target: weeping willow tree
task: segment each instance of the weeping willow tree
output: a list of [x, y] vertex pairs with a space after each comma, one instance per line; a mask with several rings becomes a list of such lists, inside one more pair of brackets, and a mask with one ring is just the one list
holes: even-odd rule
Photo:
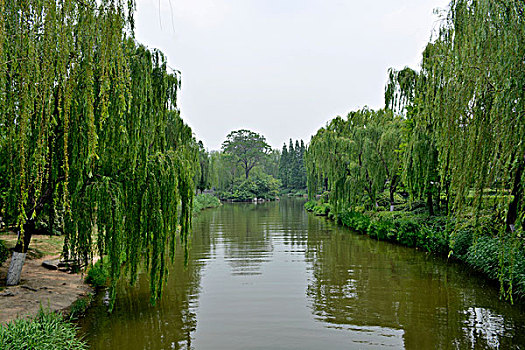
[[[385, 105], [405, 118], [405, 138], [403, 168], [403, 181], [413, 198], [426, 199], [429, 214], [433, 214], [435, 205], [442, 205], [458, 223], [469, 219], [479, 232], [498, 237], [501, 243], [500, 260], [500, 278], [503, 291], [504, 280], [511, 281], [515, 251], [524, 249], [522, 235], [525, 230], [525, 85], [525, 2], [516, 0], [503, 1], [491, 0], [454, 0], [435, 37], [424, 49], [420, 72], [409, 69], [389, 70], [389, 81], [385, 90]], [[512, 297], [512, 281], [506, 289], [506, 295]]]
[[167, 262], [173, 255], [179, 230], [183, 244], [190, 227], [191, 209], [194, 191], [193, 177], [197, 163], [198, 148], [190, 128], [184, 124], [176, 107], [180, 79], [177, 73], [168, 69], [166, 59], [160, 51], [147, 49], [135, 42], [132, 35], [134, 2], [115, 1], [75, 0], [0, 0], [0, 149], [2, 178], [7, 180], [2, 190], [0, 207], [8, 223], [18, 226], [19, 236], [8, 273], [8, 284], [17, 284], [37, 218], [44, 214], [49, 216], [49, 222], [57, 224], [65, 236], [64, 259], [88, 263], [95, 254], [108, 257], [111, 281], [111, 301], [115, 296], [115, 285], [123, 272], [134, 282], [142, 262], [150, 273], [152, 300], [159, 299], [167, 274]]
[[449, 186], [454, 198], [450, 207], [457, 213], [464, 212], [465, 205], [469, 204], [474, 210], [473, 215], [478, 218], [489, 189], [499, 191], [499, 201], [496, 206], [498, 231], [515, 232], [517, 228], [523, 229], [525, 167], [525, 110], [524, 105], [525, 83], [525, 21], [523, 17], [525, 5], [522, 1], [499, 1], [487, 0], [475, 1], [459, 0], [450, 2], [449, 13], [442, 24], [436, 39], [428, 45], [424, 52], [420, 74], [411, 74], [410, 84], [406, 82], [407, 73], [391, 71], [390, 83], [386, 90], [385, 100], [387, 104], [394, 106], [404, 105], [417, 131], [413, 139], [428, 138], [438, 155], [434, 166], [447, 192]]
[[400, 149], [402, 139], [401, 132], [402, 121], [389, 110], [374, 111], [367, 108], [358, 111], [349, 113], [346, 120], [340, 117], [333, 119], [325, 128], [321, 128], [312, 138], [306, 156], [306, 163], [308, 170], [308, 186], [310, 199], [325, 184], [330, 192], [330, 201], [337, 211], [352, 205], [364, 205], [378, 207], [378, 196], [388, 187], [391, 211], [393, 209], [394, 195], [400, 182], [400, 166], [401, 162]]

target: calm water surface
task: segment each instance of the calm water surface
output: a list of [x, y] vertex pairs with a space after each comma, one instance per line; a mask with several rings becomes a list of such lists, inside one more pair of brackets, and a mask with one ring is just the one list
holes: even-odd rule
[[114, 312], [108, 315], [103, 295], [98, 296], [94, 306], [79, 324], [92, 349], [336, 349], [399, 348], [416, 349], [439, 348], [448, 349], [525, 348], [525, 308], [510, 305], [498, 299], [498, 287], [477, 276], [462, 266], [420, 251], [370, 239], [353, 233], [330, 222], [306, 213], [301, 200], [284, 199], [280, 202], [257, 204], [226, 204], [217, 209], [205, 211], [195, 220], [188, 265], [184, 267], [182, 250], [170, 271], [170, 276], [162, 299], [155, 307], [149, 304], [149, 286], [147, 276], [141, 275], [135, 287], [121, 285]]

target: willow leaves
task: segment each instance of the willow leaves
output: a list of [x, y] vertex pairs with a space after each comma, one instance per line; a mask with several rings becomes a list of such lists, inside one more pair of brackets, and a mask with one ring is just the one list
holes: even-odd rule
[[65, 233], [64, 258], [88, 263], [94, 255], [109, 256], [113, 301], [115, 283], [121, 276], [122, 266], [134, 282], [140, 264], [144, 261], [150, 273], [152, 300], [159, 298], [167, 275], [167, 260], [172, 256], [179, 230], [183, 242], [191, 224], [191, 209], [194, 190], [193, 177], [197, 162], [197, 146], [190, 128], [183, 123], [176, 108], [176, 98], [180, 83], [179, 74], [168, 70], [166, 59], [160, 51], [148, 49], [134, 41], [131, 30], [134, 1], [54, 0], [8, 1], [0, 3], [0, 134], [1, 178], [0, 207], [6, 219], [20, 228], [19, 252], [25, 253], [36, 220], [43, 216], [57, 230]]

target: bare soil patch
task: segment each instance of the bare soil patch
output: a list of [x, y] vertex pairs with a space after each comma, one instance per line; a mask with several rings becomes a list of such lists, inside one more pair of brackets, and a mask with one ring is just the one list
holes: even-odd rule
[[[5, 282], [10, 258], [0, 267], [0, 325], [16, 318], [34, 316], [41, 306], [56, 311], [67, 309], [73, 302], [93, 291], [84, 281], [84, 273], [73, 274], [57, 270], [50, 270], [42, 266], [43, 260], [59, 259], [63, 238], [55, 236], [37, 236], [33, 237], [27, 257], [22, 272], [20, 285], [16, 286], [6, 287]], [[1, 234], [0, 239], [5, 240], [7, 247], [12, 247], [16, 241], [16, 235]]]

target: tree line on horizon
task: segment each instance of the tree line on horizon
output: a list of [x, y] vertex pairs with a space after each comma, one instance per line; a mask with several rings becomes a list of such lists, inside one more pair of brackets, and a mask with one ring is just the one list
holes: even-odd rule
[[283, 189], [290, 191], [295, 190], [302, 190], [306, 189], [306, 169], [304, 161], [304, 157], [306, 150], [306, 148], [303, 140], [295, 140], [295, 147], [292, 139], [290, 139], [288, 148], [284, 143], [281, 153], [279, 164], [279, 178], [281, 181]]
[[306, 149], [303, 141], [296, 140], [295, 146], [290, 138], [290, 146], [283, 145], [283, 153], [276, 149], [271, 149], [264, 136], [246, 129], [241, 129], [230, 132], [223, 143], [220, 151], [206, 151], [201, 143], [199, 157], [200, 169], [196, 180], [197, 190], [202, 192], [207, 189], [213, 189], [219, 198], [226, 200], [247, 201], [255, 198], [264, 199], [275, 199], [280, 194], [300, 190], [306, 191], [306, 172], [303, 158]]

